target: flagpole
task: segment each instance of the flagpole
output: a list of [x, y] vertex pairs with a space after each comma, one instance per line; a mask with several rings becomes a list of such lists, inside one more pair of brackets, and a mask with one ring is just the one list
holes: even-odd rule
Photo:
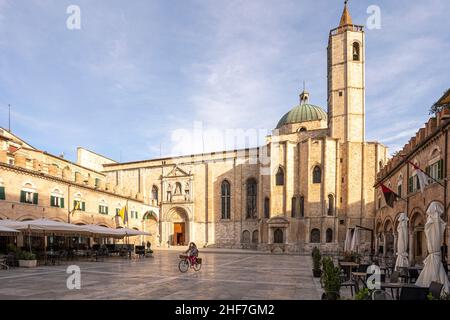
[[430, 175], [425, 171], [420, 168], [420, 167], [416, 165], [406, 158], [407, 157], [403, 155], [399, 155], [404, 158], [405, 158], [405, 161], [416, 169], [423, 173], [429, 178], [440, 185], [445, 188], [445, 185], [443, 184], [439, 181]]

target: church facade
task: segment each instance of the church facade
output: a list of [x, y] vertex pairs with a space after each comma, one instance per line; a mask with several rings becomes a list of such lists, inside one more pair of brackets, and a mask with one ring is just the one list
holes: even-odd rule
[[[253, 248], [261, 250], [288, 252], [308, 251], [314, 246], [326, 251], [335, 251], [342, 247], [348, 229], [357, 226], [373, 229], [375, 216], [375, 185], [377, 173], [386, 162], [387, 150], [381, 143], [365, 141], [365, 36], [363, 27], [353, 24], [346, 5], [339, 26], [330, 31], [328, 42], [328, 111], [310, 103], [308, 93], [304, 91], [300, 94], [299, 104], [283, 115], [263, 146], [251, 149], [227, 151], [124, 163], [103, 163], [100, 156], [79, 158], [79, 165], [100, 167], [108, 184], [142, 196], [144, 203], [159, 208], [159, 217], [144, 229], [157, 235], [157, 244], [162, 246], [187, 244], [192, 241], [198, 245], [228, 248]], [[363, 245], [370, 246], [370, 234], [361, 233]]]

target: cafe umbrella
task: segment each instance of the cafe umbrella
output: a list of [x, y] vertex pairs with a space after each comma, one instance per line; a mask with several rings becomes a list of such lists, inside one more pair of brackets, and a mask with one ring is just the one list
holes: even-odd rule
[[441, 250], [441, 245], [443, 241], [444, 232], [447, 224], [440, 218], [444, 211], [443, 205], [438, 202], [434, 201], [430, 205], [427, 211], [427, 221], [424, 228], [427, 241], [428, 256], [424, 261], [424, 267], [417, 280], [415, 285], [422, 287], [429, 287], [432, 281], [441, 283], [443, 286], [443, 291], [449, 294], [449, 280], [442, 263]]
[[408, 267], [409, 265], [407, 249], [408, 247], [408, 218], [406, 213], [401, 213], [398, 220], [399, 222], [397, 229], [398, 236], [397, 245], [397, 257], [395, 267], [396, 271], [401, 267]]

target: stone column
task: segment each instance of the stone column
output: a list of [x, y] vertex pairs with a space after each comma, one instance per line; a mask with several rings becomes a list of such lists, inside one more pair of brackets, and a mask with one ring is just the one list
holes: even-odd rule
[[387, 251], [387, 247], [386, 249], [387, 243], [387, 239], [385, 238], [387, 238], [385, 233], [383, 233], [383, 255], [385, 258]]
[[273, 231], [272, 233], [273, 229], [272, 231], [273, 227], [272, 229], [269, 225], [268, 230], [268, 244], [272, 244], [273, 243], [273, 239], [272, 235]]
[[289, 242], [288, 237], [289, 239], [289, 227], [287, 227], [285, 233], [285, 244], [288, 244]]

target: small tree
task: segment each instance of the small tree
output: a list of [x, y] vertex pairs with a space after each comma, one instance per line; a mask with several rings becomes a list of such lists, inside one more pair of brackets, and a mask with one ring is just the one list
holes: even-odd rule
[[341, 287], [340, 271], [339, 267], [335, 267], [333, 262], [330, 257], [326, 257], [322, 259], [322, 264], [323, 272], [321, 278], [321, 282], [328, 300], [337, 300], [340, 296], [340, 285]]
[[313, 250], [312, 254], [313, 260], [313, 266], [314, 270], [320, 270], [321, 265], [321, 261], [322, 257], [320, 251], [316, 246]]

